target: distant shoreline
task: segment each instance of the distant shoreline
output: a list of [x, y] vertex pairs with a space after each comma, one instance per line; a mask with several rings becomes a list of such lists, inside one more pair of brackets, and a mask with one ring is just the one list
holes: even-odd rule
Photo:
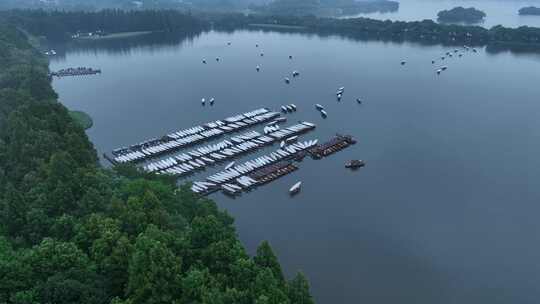
[[253, 24], [249, 24], [250, 27], [270, 28], [283, 29], [307, 29], [307, 27], [303, 26], [289, 25], [273, 24], [259, 23], [255, 23]]
[[98, 40], [115, 39], [132, 37], [149, 34], [155, 32], [153, 31], [136, 31], [132, 32], [122, 32], [109, 34], [101, 36], [99, 35], [88, 36], [76, 38], [76, 40]]

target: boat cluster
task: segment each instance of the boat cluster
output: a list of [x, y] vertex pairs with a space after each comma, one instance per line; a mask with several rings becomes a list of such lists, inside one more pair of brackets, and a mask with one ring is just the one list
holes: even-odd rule
[[71, 76], [93, 75], [101, 73], [101, 69], [96, 69], [85, 67], [78, 67], [76, 68], [72, 68], [62, 69], [58, 71], [49, 73], [52, 76], [60, 77]]
[[222, 161], [237, 157], [244, 153], [248, 153], [279, 140], [285, 136], [282, 131], [288, 134], [296, 134], [308, 130], [313, 129], [315, 125], [304, 121], [303, 123], [278, 131], [266, 135], [262, 135], [255, 131], [251, 131], [214, 144], [199, 148], [186, 153], [182, 153], [168, 158], [147, 164], [143, 169], [148, 172], [164, 173], [176, 175], [183, 175], [191, 173], [199, 169], [203, 169], [207, 166]]
[[297, 106], [294, 104], [289, 104], [287, 105], [282, 105], [281, 107], [281, 111], [284, 113], [293, 112], [297, 110]]
[[293, 144], [283, 149], [279, 149], [274, 152], [272, 152], [268, 155], [262, 156], [239, 165], [234, 166], [225, 170], [212, 175], [207, 178], [207, 182], [198, 182], [193, 184], [192, 190], [197, 193], [202, 193], [210, 189], [219, 185], [223, 189], [231, 191], [231, 190], [240, 191], [244, 188], [248, 188], [258, 183], [254, 180], [246, 175], [256, 170], [293, 156], [297, 153], [309, 149], [317, 144], [317, 139]]
[[271, 124], [273, 125], [269, 125], [265, 126], [263, 130], [264, 134], [269, 134], [278, 131], [280, 129], [279, 125], [275, 124]]
[[148, 158], [155, 157], [161, 154], [172, 151], [227, 133], [258, 124], [277, 118], [280, 114], [276, 112], [272, 112], [265, 108], [261, 108], [256, 110], [237, 115], [221, 120], [216, 121], [171, 133], [159, 139], [152, 139], [132, 146], [128, 148], [122, 148], [113, 150], [114, 161], [118, 163], [124, 163], [138, 161]]
[[[211, 105], [214, 105], [215, 99], [216, 98], [210, 98], [209, 102], [207, 102]], [[206, 99], [204, 98], [201, 99], [201, 104], [204, 106], [206, 103]]]
[[[149, 163], [142, 168], [148, 172], [156, 172], [168, 169], [175, 166], [185, 163], [185, 166], [181, 166], [180, 169], [187, 169], [182, 172], [169, 172], [179, 174], [186, 173], [197, 168], [211, 164], [225, 159], [229, 156], [233, 156], [239, 149], [244, 152], [255, 145], [245, 144], [249, 141], [257, 137], [260, 137], [261, 134], [255, 131], [250, 131], [241, 135], [233, 136], [228, 140], [224, 140], [217, 143], [198, 148], [186, 153], [182, 153], [165, 159]], [[270, 141], [271, 138], [263, 138], [256, 141], [259, 142], [257, 143]]]
[[[439, 60], [443, 61], [447, 58], [452, 58], [456, 56], [460, 58], [464, 55], [463, 50], [468, 51], [472, 50], [473, 53], [476, 53], [478, 51], [474, 48], [467, 46], [465, 44], [461, 50], [456, 48], [456, 49], [449, 51], [445, 52], [445, 54], [439, 58], [441, 59]], [[446, 71], [448, 67], [444, 65], [437, 69], [436, 70], [436, 74], [438, 75], [442, 73], [440, 72]], [[434, 64], [436, 63], [436, 60], [432, 60], [431, 63]]]
[[337, 100], [340, 101], [344, 92], [344, 87], [340, 87], [340, 89], [339, 87], [336, 93]]
[[48, 56], [52, 56], [57, 55], [57, 53], [54, 49], [50, 49], [52, 50], [46, 51], [43, 53]]
[[320, 112], [323, 117], [326, 117], [327, 116], [327, 112], [325, 111], [323, 106], [319, 104], [315, 104], [315, 108]]

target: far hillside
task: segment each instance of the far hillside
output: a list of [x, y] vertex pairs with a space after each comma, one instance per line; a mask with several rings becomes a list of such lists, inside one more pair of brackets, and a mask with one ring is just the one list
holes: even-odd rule
[[275, 0], [265, 5], [253, 5], [249, 7], [254, 12], [272, 15], [281, 15], [304, 16], [308, 15], [323, 16], [333, 16], [352, 15], [365, 13], [386, 12], [396, 12], [399, 8], [399, 2], [387, 0], [367, 0], [363, 1], [347, 0]]

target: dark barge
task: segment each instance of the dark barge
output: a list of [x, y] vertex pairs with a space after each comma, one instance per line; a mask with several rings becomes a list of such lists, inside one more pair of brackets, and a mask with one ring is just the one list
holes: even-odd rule
[[351, 137], [353, 136], [347, 135], [339, 135], [339, 134], [327, 142], [316, 146], [308, 150], [314, 159], [319, 159], [328, 156], [345, 148], [351, 145], [356, 143], [356, 140]]
[[248, 175], [251, 178], [257, 181], [259, 185], [265, 184], [274, 180], [280, 177], [288, 174], [298, 169], [298, 167], [294, 165], [291, 161], [281, 161], [276, 163], [275, 163], [257, 170]]

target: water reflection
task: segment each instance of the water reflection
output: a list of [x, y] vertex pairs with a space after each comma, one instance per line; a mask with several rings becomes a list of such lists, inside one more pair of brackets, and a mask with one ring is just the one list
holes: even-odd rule
[[50, 45], [54, 49], [59, 53], [51, 59], [58, 61], [65, 60], [66, 53], [78, 54], [83, 53], [95, 55], [102, 52], [108, 55], [119, 56], [123, 56], [130, 55], [136, 49], [151, 53], [166, 49], [174, 50], [192, 44], [194, 39], [198, 38], [204, 31], [178, 31], [174, 32], [157, 32], [122, 38], [87, 40], [79, 40], [73, 41], [67, 44]]

